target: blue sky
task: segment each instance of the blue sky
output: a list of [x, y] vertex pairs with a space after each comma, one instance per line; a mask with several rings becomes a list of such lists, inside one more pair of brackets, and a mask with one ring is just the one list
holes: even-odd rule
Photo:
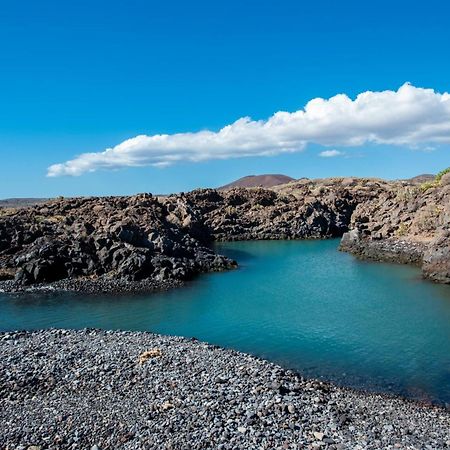
[[[418, 88], [430, 88], [440, 93], [449, 92], [450, 3], [440, 1], [314, 1], [164, 1], [43, 1], [3, 1], [0, 6], [0, 154], [0, 197], [125, 194], [148, 191], [162, 193], [220, 185], [247, 174], [282, 173], [296, 177], [318, 177], [347, 175], [398, 178], [439, 170], [450, 165], [449, 144], [411, 146], [367, 143], [358, 146], [307, 144], [302, 151], [244, 158], [208, 159], [198, 162], [182, 160], [166, 168], [121, 166], [112, 170], [99, 169], [76, 176], [46, 177], [48, 166], [69, 161], [86, 152], [101, 152], [139, 134], [184, 133], [208, 129], [216, 131], [244, 116], [263, 121], [276, 112], [301, 110], [309, 100], [317, 97], [328, 98], [343, 92], [353, 100], [360, 92], [398, 90], [406, 81]], [[339, 156], [328, 158], [318, 156], [320, 152], [331, 149], [341, 152]]]

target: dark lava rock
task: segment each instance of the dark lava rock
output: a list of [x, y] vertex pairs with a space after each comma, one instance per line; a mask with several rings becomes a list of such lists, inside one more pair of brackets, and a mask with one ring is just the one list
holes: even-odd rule
[[404, 182], [391, 183], [372, 200], [358, 204], [351, 218], [350, 227], [351, 231], [345, 234], [342, 239], [340, 248], [362, 258], [420, 265], [422, 267], [423, 275], [427, 278], [440, 283], [450, 283], [450, 241], [449, 237], [450, 223], [450, 186], [444, 177], [440, 181], [427, 185], [408, 184]]
[[270, 189], [256, 188], [236, 188], [224, 191], [205, 189], [159, 198], [144, 194], [127, 197], [116, 197], [59, 199], [24, 209], [0, 211], [0, 281], [3, 290], [16, 290], [24, 287], [65, 281], [65, 285], [90, 290], [96, 281], [104, 289], [107, 283], [120, 285], [122, 289], [135, 283], [155, 287], [158, 283], [165, 287], [172, 281], [174, 285], [202, 272], [224, 270], [237, 266], [235, 262], [214, 253], [210, 245], [214, 241], [281, 239], [318, 239], [344, 236], [340, 248], [363, 258], [424, 265], [424, 275], [435, 281], [448, 283], [448, 238], [445, 232], [449, 230], [450, 214], [450, 184], [445, 180], [428, 188], [405, 181], [386, 181], [375, 179], [334, 178], [314, 180], [303, 179]]
[[216, 255], [208, 245], [209, 237], [202, 224], [201, 214], [180, 196], [160, 201], [149, 193], [128, 197], [116, 197], [60, 199], [30, 208], [0, 214], [0, 262], [4, 281], [14, 278], [14, 283], [7, 282], [7, 290], [17, 290], [24, 286], [70, 280], [78, 283], [65, 283], [83, 289], [83, 279], [90, 287], [95, 280], [104, 288], [107, 280], [126, 282], [134, 282], [147, 279], [152, 281], [151, 286], [160, 283], [165, 286], [168, 280], [182, 281], [202, 272], [231, 269], [237, 263], [223, 256]]
[[425, 277], [437, 282], [450, 284], [450, 231], [445, 231], [434, 239], [429, 245], [424, 255], [423, 262], [423, 272]]

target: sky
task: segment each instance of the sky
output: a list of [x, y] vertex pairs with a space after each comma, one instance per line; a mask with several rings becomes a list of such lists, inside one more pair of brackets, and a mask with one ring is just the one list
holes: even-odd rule
[[281, 173], [294, 177], [371, 176], [392, 179], [437, 172], [450, 165], [450, 59], [449, 2], [432, 0], [426, 2], [406, 1], [268, 1], [264, 0], [170, 1], [132, 0], [4, 1], [0, 2], [0, 198], [130, 194], [140, 192], [166, 193], [184, 191], [199, 187], [216, 187], [248, 174]]

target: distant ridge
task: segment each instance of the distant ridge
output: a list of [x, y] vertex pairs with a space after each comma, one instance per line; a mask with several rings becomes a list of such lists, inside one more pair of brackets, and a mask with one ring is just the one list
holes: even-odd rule
[[279, 174], [264, 174], [262, 175], [251, 175], [243, 177], [237, 180], [218, 188], [220, 190], [227, 190], [236, 187], [266, 187], [266, 188], [288, 183], [294, 180], [294, 178], [285, 175]]
[[34, 206], [38, 204], [43, 203], [51, 199], [47, 198], [10, 198], [6, 199], [0, 199], [0, 208], [16, 208], [29, 207]]
[[407, 180], [414, 184], [421, 184], [427, 182], [432, 181], [435, 179], [435, 175], [431, 174], [420, 174], [422, 175], [418, 175]]

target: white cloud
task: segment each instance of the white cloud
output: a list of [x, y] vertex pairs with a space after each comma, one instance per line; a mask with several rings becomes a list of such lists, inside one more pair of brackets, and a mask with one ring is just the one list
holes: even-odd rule
[[326, 150], [319, 153], [320, 158], [321, 157], [330, 158], [340, 156], [344, 154], [344, 153], [335, 149], [331, 150]]
[[353, 100], [343, 93], [327, 99], [316, 98], [308, 102], [304, 108], [294, 112], [277, 112], [267, 120], [254, 121], [247, 117], [242, 118], [218, 131], [204, 131], [174, 134], [136, 136], [102, 152], [82, 154], [62, 164], [54, 164], [48, 168], [48, 176], [77, 175], [102, 169], [145, 166], [163, 167], [182, 161], [200, 161], [252, 156], [260, 156], [302, 151], [310, 142], [327, 147], [336, 146], [358, 147], [368, 143], [387, 144], [417, 148], [446, 143], [450, 143], [450, 93], [436, 93], [433, 89], [418, 88], [406, 83], [396, 91], [363, 92]]

